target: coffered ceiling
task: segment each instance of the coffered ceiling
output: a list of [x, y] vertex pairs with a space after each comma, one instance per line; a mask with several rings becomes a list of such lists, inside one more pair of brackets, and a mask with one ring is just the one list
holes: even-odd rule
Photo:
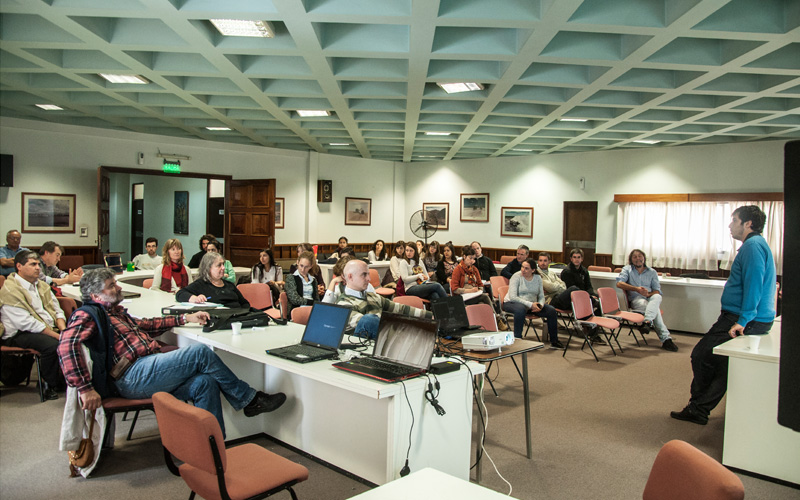
[[[407, 162], [744, 141], [800, 138], [800, 0], [0, 0], [0, 115], [111, 129]], [[275, 30], [273, 39], [222, 36], [209, 19], [267, 20]], [[436, 82], [477, 82], [484, 89], [448, 95]], [[141, 75], [150, 83], [139, 85], [106, 82], [98, 73]], [[308, 118], [298, 116], [297, 109], [327, 109], [331, 116]], [[55, 104], [64, 110], [44, 111], [35, 104]], [[214, 132], [205, 127], [228, 127]], [[660, 141], [652, 145], [634, 141]]]

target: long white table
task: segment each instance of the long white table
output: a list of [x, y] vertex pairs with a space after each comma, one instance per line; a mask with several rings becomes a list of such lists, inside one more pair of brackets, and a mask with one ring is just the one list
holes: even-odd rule
[[[165, 334], [162, 339], [182, 346], [201, 342], [212, 348], [235, 374], [257, 389], [269, 392], [285, 392], [289, 398], [281, 408], [274, 412], [249, 419], [223, 402], [227, 440], [265, 433], [375, 484], [382, 484], [397, 478], [406, 458], [412, 421], [411, 406], [414, 420], [409, 461], [412, 470], [431, 467], [468, 481], [472, 422], [472, 387], [469, 372], [465, 369], [438, 376], [441, 388], [438, 400], [448, 413], [439, 417], [423, 396], [427, 378], [406, 380], [408, 403], [402, 384], [388, 384], [335, 369], [330, 360], [302, 364], [267, 355], [264, 350], [300, 342], [304, 329], [302, 325], [290, 323], [285, 326], [272, 325], [263, 328], [246, 330], [239, 336], [228, 330], [204, 333], [199, 325], [188, 325], [175, 329], [174, 335]], [[165, 292], [145, 289], [120, 281], [122, 290], [140, 292], [142, 297], [126, 300], [123, 304], [135, 318], [159, 316], [161, 307], [175, 303], [174, 295]], [[77, 286], [65, 286], [64, 295], [75, 297], [79, 294]], [[469, 363], [473, 374], [484, 373], [484, 367], [477, 363]]]
[[[145, 279], [152, 279], [155, 271], [149, 270], [137, 270], [135, 271], [123, 271], [121, 275], [117, 275], [117, 281], [121, 283], [128, 283], [134, 285], [141, 286]], [[237, 277], [238, 278], [245, 275], [249, 276], [250, 268], [244, 267], [233, 267]], [[192, 277], [196, 278], [198, 271], [195, 267], [189, 270], [192, 272]]]
[[781, 324], [778, 318], [769, 333], [761, 338], [757, 352], [746, 348], [745, 337], [738, 337], [714, 348], [714, 354], [729, 356], [729, 365], [722, 463], [727, 466], [795, 483], [800, 485], [800, 434], [777, 423]]

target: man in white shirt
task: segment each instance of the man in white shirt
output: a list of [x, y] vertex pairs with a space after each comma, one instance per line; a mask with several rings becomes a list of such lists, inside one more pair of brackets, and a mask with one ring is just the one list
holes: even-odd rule
[[16, 272], [10, 274], [0, 291], [0, 313], [2, 340], [6, 346], [36, 349], [40, 354], [41, 375], [46, 385], [44, 393], [46, 399], [58, 399], [57, 390], [65, 387], [65, 381], [58, 362], [57, 349], [59, 332], [66, 328], [66, 318], [50, 288], [44, 281], [39, 280], [40, 272], [40, 258], [38, 254], [29, 250], [20, 252], [14, 258]]
[[153, 237], [146, 238], [146, 254], [140, 254], [135, 257], [133, 261], [134, 266], [138, 269], [145, 270], [154, 270], [158, 265], [162, 264], [162, 256], [157, 254], [158, 246], [158, 240]]

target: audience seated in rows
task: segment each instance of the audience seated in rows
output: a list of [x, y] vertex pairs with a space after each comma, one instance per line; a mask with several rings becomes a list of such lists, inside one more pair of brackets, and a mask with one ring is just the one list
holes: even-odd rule
[[514, 319], [514, 336], [521, 339], [527, 313], [545, 319], [552, 349], [565, 349], [558, 339], [557, 330], [557, 314], [554, 307], [545, 303], [545, 297], [542, 279], [535, 262], [532, 258], [528, 258], [522, 263], [520, 271], [517, 272], [510, 278], [508, 292], [505, 296], [502, 306], [503, 310], [513, 313]]
[[[494, 308], [494, 304], [488, 294], [483, 291], [483, 283], [480, 277], [480, 274], [474, 265], [475, 259], [475, 250], [470, 246], [464, 246], [462, 250], [462, 258], [455, 267], [450, 284], [450, 288], [453, 295], [472, 294], [477, 292], [481, 293], [464, 301], [466, 305], [471, 305], [480, 303], [484, 303]], [[498, 328], [502, 331], [509, 329], [501, 315], [497, 315], [497, 320]]]
[[427, 281], [429, 276], [424, 264], [419, 258], [415, 242], [409, 242], [405, 244], [404, 259], [399, 262], [399, 273], [404, 285], [406, 295], [413, 295], [422, 298], [432, 300], [444, 297], [447, 295], [444, 289], [440, 283]]
[[162, 264], [155, 268], [153, 278], [153, 282], [150, 288], [153, 290], [160, 290], [173, 293], [186, 286], [193, 281], [192, 273], [187, 268], [184, 264], [184, 256], [182, 244], [178, 239], [169, 239], [164, 245], [162, 255]]
[[[188, 302], [198, 304], [209, 302], [222, 305], [231, 308], [250, 308], [250, 304], [242, 295], [233, 282], [225, 278], [225, 259], [218, 253], [209, 250], [201, 261], [198, 271], [198, 276], [195, 281], [177, 291], [176, 299], [181, 302]], [[208, 248], [211, 248], [213, 242], [209, 242]]]

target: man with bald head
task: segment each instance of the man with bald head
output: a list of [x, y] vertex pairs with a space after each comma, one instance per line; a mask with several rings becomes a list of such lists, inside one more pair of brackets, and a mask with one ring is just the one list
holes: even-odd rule
[[384, 311], [410, 316], [426, 318], [432, 318], [431, 312], [394, 302], [376, 293], [367, 291], [370, 282], [368, 265], [360, 260], [351, 260], [344, 268], [343, 275], [346, 286], [344, 292], [339, 297], [337, 303], [351, 307], [352, 311], [349, 318], [348, 329], [354, 330], [355, 335], [373, 339], [377, 337], [380, 315]]

